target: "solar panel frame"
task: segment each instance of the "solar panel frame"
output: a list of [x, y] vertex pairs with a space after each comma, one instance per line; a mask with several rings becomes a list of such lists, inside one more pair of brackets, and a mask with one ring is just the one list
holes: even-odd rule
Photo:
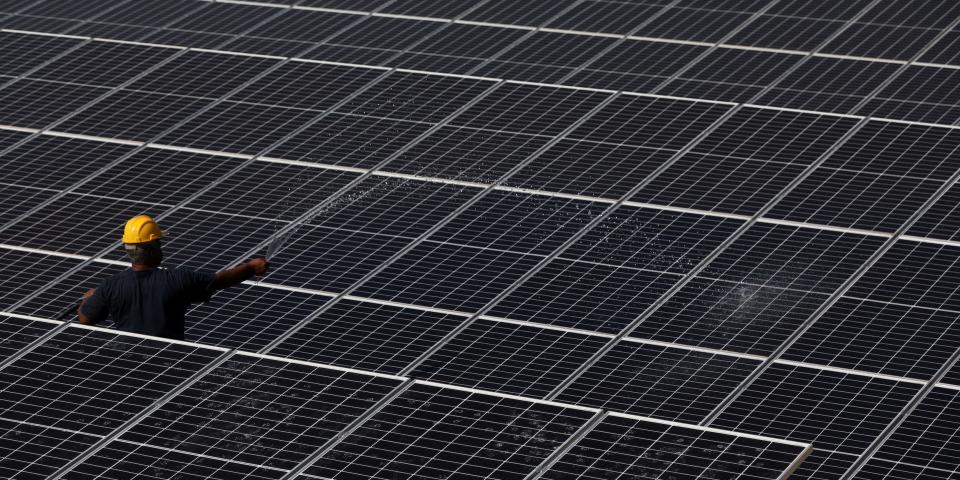
[[[4, 418], [35, 422], [54, 427], [73, 426], [77, 431], [103, 435], [107, 435], [125, 422], [133, 421], [155, 401], [195, 373], [200, 371], [223, 352], [215, 347], [195, 347], [106, 332], [105, 330], [74, 325], [55, 333], [29, 352], [5, 365], [0, 374], [6, 377], [3, 413]], [[127, 364], [133, 368], [146, 367], [156, 370], [150, 381], [123, 385], [123, 379], [133, 379], [127, 372], [115, 373], [110, 380], [96, 377], [112, 362]], [[112, 350], [117, 351], [118, 357], [104, 355], [104, 364], [95, 364], [92, 368], [82, 363]], [[166, 365], [147, 366], [143, 360], [155, 355], [166, 356]], [[24, 379], [46, 370], [45, 381], [35, 383]], [[125, 408], [116, 408], [111, 402], [126, 402]], [[88, 345], [83, 342], [94, 339], [100, 344]], [[59, 364], [44, 359], [62, 359]], [[44, 391], [54, 393], [49, 397], [44, 396]], [[51, 402], [47, 405], [43, 405], [45, 399]]]
[[[695, 477], [726, 474], [747, 478], [776, 478], [788, 476], [809, 453], [809, 448], [795, 443], [781, 444], [764, 437], [733, 436], [732, 440], [719, 431], [703, 430], [669, 422], [656, 421], [646, 418], [623, 414], [610, 414], [605, 416], [571, 448], [553, 460], [546, 470], [531, 478], [571, 479], [576, 478], [603, 478], [611, 474], [632, 474], [648, 476], [674, 475]], [[772, 469], [763, 464], [755, 465], [768, 449], [777, 466]], [[749, 458], [737, 462], [740, 455]], [[699, 443], [696, 439], [703, 437], [707, 438]], [[680, 447], [670, 447], [674, 442]], [[644, 449], [638, 456], [637, 449]], [[725, 439], [732, 443], [724, 445]], [[576, 457], [567, 461], [567, 456]]]
[[618, 343], [574, 382], [566, 386], [555, 398], [560, 401], [608, 410], [692, 424], [696, 424], [712, 410], [712, 406], [721, 399], [761, 363], [758, 358], [667, 347], [627, 338]]
[[[224, 460], [290, 470], [337, 436], [346, 426], [355, 421], [402, 383], [400, 378], [366, 375], [240, 353], [232, 356], [218, 367], [208, 372], [120, 435], [118, 440], [171, 449]], [[255, 445], [246, 439], [251, 436], [259, 438]]]
[[10, 478], [37, 480], [45, 479], [82, 452], [88, 445], [102, 437], [60, 429], [0, 419], [0, 454], [4, 460], [0, 466], [0, 473]]
[[[595, 412], [551, 404], [536, 403], [446, 387], [427, 382], [417, 381], [356, 430], [332, 447], [331, 452], [322, 454], [306, 473], [313, 476], [328, 476], [327, 471], [340, 469], [334, 465], [341, 464], [357, 473], [341, 470], [350, 478], [361, 478], [348, 475], [373, 475], [388, 468], [410, 470], [442, 471], [454, 455], [474, 464], [458, 468], [454, 472], [475, 476], [482, 471], [492, 478], [512, 478], [533, 471], [533, 466], [521, 460], [521, 455], [530, 455], [545, 459], [550, 450], [540, 445], [559, 445], [568, 435], [561, 425], [582, 426]], [[413, 443], [404, 447], [385, 468], [371, 465], [367, 468], [337, 454], [370, 439], [376, 445], [377, 437], [399, 435], [401, 439], [408, 436], [399, 431], [383, 430], [375, 425], [378, 421], [389, 425], [395, 417], [400, 423], [424, 432], [409, 439]], [[534, 429], [543, 438], [534, 445], [529, 438], [508, 433], [512, 423]], [[405, 467], [404, 455], [416, 458], [431, 450], [438, 452], [429, 457], [429, 465]], [[421, 409], [417, 404], [422, 404], [424, 413], [436, 412], [438, 422], [418, 422], [415, 417]], [[385, 455], [392, 455], [388, 440], [380, 446]], [[549, 418], [553, 420], [538, 420], [532, 423], [524, 417], [527, 411], [535, 418]], [[471, 410], [481, 413], [478, 417], [464, 415]], [[458, 425], [457, 416], [464, 416], [466, 424]], [[441, 441], [429, 440], [431, 434], [440, 436]], [[454, 423], [445, 425], [443, 421], [448, 419]], [[503, 412], [501, 405], [506, 406], [509, 412]], [[464, 413], [457, 414], [454, 409], [461, 409]], [[448, 404], [444, 397], [450, 398], [452, 404]], [[504, 423], [501, 418], [509, 419], [510, 423]], [[503, 455], [495, 454], [498, 449]]]

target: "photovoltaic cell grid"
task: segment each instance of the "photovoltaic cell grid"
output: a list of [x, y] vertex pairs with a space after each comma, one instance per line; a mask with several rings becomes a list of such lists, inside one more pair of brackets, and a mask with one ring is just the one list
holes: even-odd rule
[[[957, 6], [925, 0], [829, 5], [804, 0], [695, 2], [531, 1], [520, 9], [505, 1], [306, 0], [294, 7], [187, 1], [72, 3], [24, 0], [1, 5], [0, 131], [2, 291], [0, 370], [18, 400], [4, 406], [0, 471], [13, 478], [45, 478], [67, 465], [66, 478], [282, 478], [301, 465], [303, 478], [395, 478], [479, 475], [488, 478], [605, 478], [618, 475], [777, 479], [808, 452], [791, 444], [694, 428], [696, 424], [814, 444], [795, 478], [948, 478], [959, 471], [948, 455], [956, 410], [952, 386], [923, 386], [932, 377], [960, 386], [956, 356], [956, 129]], [[188, 341], [281, 355], [281, 359], [239, 355], [213, 369], [221, 351], [71, 328], [46, 339], [56, 325], [22, 316], [57, 317], [100, 279], [122, 269], [116, 226], [143, 211], [158, 216], [169, 231], [168, 263], [217, 271], [265, 250], [272, 237], [292, 226], [295, 233], [261, 283], [241, 286], [191, 310]], [[432, 380], [399, 387], [400, 380], [283, 361], [283, 357]], [[675, 96], [666, 98], [438, 75], [429, 71]], [[683, 426], [578, 410], [571, 404], [682, 422]], [[7, 126], [95, 136], [86, 138], [8, 130]], [[523, 396], [503, 397], [442, 386], [446, 384]], [[87, 395], [105, 414], [74, 408]], [[916, 124], [834, 115], [839, 113], [920, 122]], [[351, 67], [278, 57], [353, 62]], [[131, 400], [127, 383], [147, 377]]]

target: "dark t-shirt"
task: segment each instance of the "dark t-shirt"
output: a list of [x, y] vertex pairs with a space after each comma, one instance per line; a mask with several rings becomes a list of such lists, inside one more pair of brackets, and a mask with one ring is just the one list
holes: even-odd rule
[[117, 329], [125, 331], [175, 339], [183, 339], [185, 313], [190, 304], [209, 301], [212, 294], [215, 275], [181, 268], [170, 269], [157, 268], [143, 271], [125, 270], [105, 279], [83, 306], [83, 313], [94, 322], [99, 322], [111, 317]]

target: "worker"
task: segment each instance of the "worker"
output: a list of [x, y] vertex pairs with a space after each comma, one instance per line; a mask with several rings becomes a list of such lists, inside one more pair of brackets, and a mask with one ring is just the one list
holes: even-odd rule
[[122, 240], [125, 249], [132, 262], [131, 268], [118, 273], [106, 279], [95, 289], [91, 289], [86, 292], [77, 309], [80, 324], [93, 325], [110, 317], [118, 330], [174, 339], [184, 339], [185, 313], [190, 304], [209, 301], [214, 292], [239, 284], [251, 277], [265, 275], [269, 266], [269, 261], [260, 258], [252, 259], [235, 267], [213, 274], [182, 268], [168, 269], [160, 266], [163, 257], [161, 245], [162, 233], [157, 223], [149, 215], [137, 215], [125, 224]]

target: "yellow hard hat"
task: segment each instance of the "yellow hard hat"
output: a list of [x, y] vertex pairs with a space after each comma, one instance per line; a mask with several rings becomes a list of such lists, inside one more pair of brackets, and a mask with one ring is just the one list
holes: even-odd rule
[[138, 244], [147, 243], [162, 238], [163, 234], [158, 225], [150, 216], [143, 214], [134, 217], [126, 222], [122, 239], [122, 243], [127, 244]]

